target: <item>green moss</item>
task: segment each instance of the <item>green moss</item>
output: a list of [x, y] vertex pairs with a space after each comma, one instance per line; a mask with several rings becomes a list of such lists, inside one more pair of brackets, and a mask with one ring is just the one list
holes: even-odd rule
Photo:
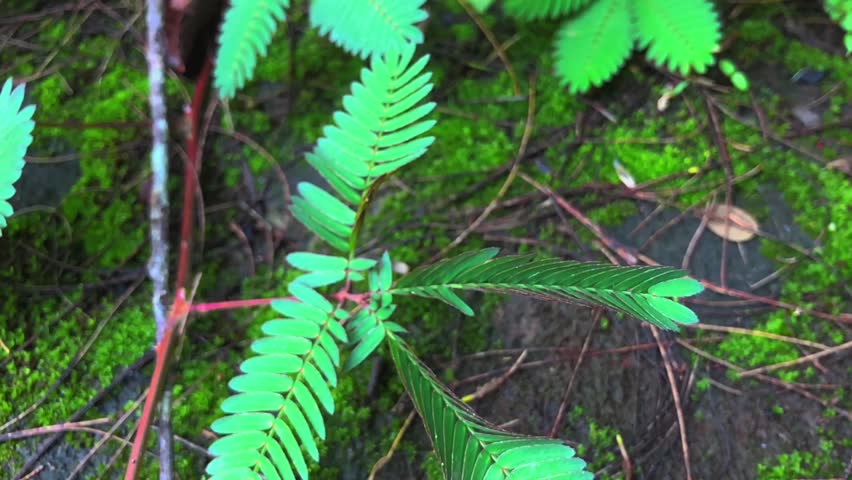
[[[607, 426], [600, 426], [593, 420], [588, 420], [588, 430], [585, 442], [578, 444], [576, 450], [577, 456], [584, 459], [588, 465], [587, 469], [590, 471], [597, 471], [609, 464], [614, 462], [618, 459], [616, 437], [618, 432], [615, 428]], [[577, 415], [574, 411], [571, 416], [572, 421], [581, 421], [583, 415]]]
[[[70, 374], [55, 391], [46, 396], [44, 401], [22, 425], [51, 425], [64, 422], [100, 390], [111, 382], [128, 361], [138, 358], [153, 343], [154, 333], [149, 308], [144, 304], [129, 304], [115, 313], [108, 301], [85, 312], [75, 308], [66, 312], [66, 303], [46, 299], [31, 311], [25, 324], [0, 323], [0, 336], [12, 351], [1, 358], [7, 376], [15, 380], [4, 388], [0, 404], [0, 418], [11, 418], [42, 398], [78, 354], [85, 353]], [[0, 461], [10, 469], [20, 465], [23, 459], [13, 443], [0, 444]], [[4, 297], [2, 319], [11, 319], [16, 317], [7, 313], [21, 311], [22, 306], [16, 296]], [[84, 344], [98, 328], [102, 328], [96, 342], [87, 350], [82, 350]], [[86, 446], [91, 446], [96, 439], [84, 436], [73, 437]], [[32, 335], [36, 340], [30, 347], [23, 348], [24, 344]], [[68, 300], [79, 301], [80, 293], [68, 295]]]
[[[815, 250], [822, 260], [818, 262], [805, 259], [787, 274], [782, 285], [782, 300], [803, 307], [837, 314], [843, 312], [845, 295], [840, 283], [841, 278], [852, 278], [852, 252], [848, 249], [852, 236], [852, 215], [846, 206], [852, 203], [852, 193], [848, 188], [848, 181], [838, 173], [829, 171], [789, 153], [780, 153], [766, 150], [761, 158], [767, 169], [762, 181], [769, 181], [782, 191], [785, 200], [796, 214], [796, 224], [813, 238], [821, 237], [821, 245]], [[731, 336], [719, 345], [719, 352], [733, 362], [745, 367], [754, 367], [799, 358], [800, 352], [790, 344], [753, 336]], [[813, 341], [841, 344], [844, 336], [836, 326], [808, 315], [785, 311], [778, 311], [771, 314], [757, 324], [755, 329]], [[778, 259], [801, 256], [785, 246], [764, 239], [761, 250], [767, 258]], [[788, 380], [799, 379], [804, 370], [779, 370], [775, 375]], [[823, 198], [815, 202], [815, 191]]]
[[[726, 359], [738, 365], [749, 368], [778, 363], [798, 358], [799, 352], [792, 344], [762, 337], [743, 335], [731, 336], [719, 345], [718, 352]], [[788, 322], [790, 316], [785, 312], [774, 312], [766, 322], [756, 328], [760, 331], [781, 335], [791, 335], [793, 328]], [[794, 381], [799, 377], [799, 371], [789, 371], [784, 374], [785, 380]], [[728, 375], [732, 378], [737, 378], [736, 373], [728, 370]]]
[[819, 448], [814, 451], [794, 451], [781, 454], [766, 463], [762, 463], [757, 466], [757, 480], [784, 480], [794, 478], [840, 478], [844, 469], [843, 459], [836, 450], [837, 446], [833, 440], [824, 439], [820, 441]]
[[[848, 247], [852, 239], [852, 214], [848, 207], [852, 202], [852, 191], [848, 187], [848, 179], [797, 153], [763, 141], [757, 129], [723, 118], [723, 129], [726, 140], [753, 147], [750, 153], [731, 148], [732, 161], [741, 171], [758, 165], [762, 167], [760, 178], [737, 185], [738, 202], [749, 202], [747, 209], [759, 215], [759, 221], [769, 213], [760, 188], [779, 190], [795, 217], [796, 225], [810, 237], [819, 239], [813, 251], [820, 261], [811, 260], [782, 244], [764, 239], [760, 243], [763, 256], [773, 260], [798, 257], [797, 265], [784, 273], [780, 300], [806, 308], [837, 314], [845, 311], [846, 294], [841, 284], [843, 279], [852, 278], [852, 252]], [[763, 18], [754, 18], [731, 26], [740, 34], [740, 48], [734, 50], [740, 64], [763, 68], [766, 62], [776, 62], [791, 75], [803, 67], [827, 71], [831, 78], [842, 82], [840, 88], [829, 96], [831, 105], [822, 121], [829, 122], [839, 113], [838, 106], [850, 93], [852, 66], [845, 58], [831, 55], [798, 42], [792, 42], [769, 21]], [[717, 352], [727, 359], [747, 368], [799, 358], [801, 352], [789, 344], [752, 336], [733, 335], [720, 344]], [[833, 324], [811, 316], [787, 311], [777, 311], [758, 322], [754, 329], [830, 344], [841, 344], [845, 335]], [[769, 116], [768, 121], [775, 134], [783, 135], [788, 126], [782, 114], [789, 108], [781, 97], [785, 92], [775, 92], [764, 86], [759, 92], [759, 102]], [[820, 138], [821, 146], [813, 139], [806, 138], [798, 141], [806, 148], [819, 153], [830, 160], [839, 154], [832, 146], [849, 144], [852, 136], [848, 131], [827, 130]], [[781, 378], [792, 380], [815, 374], [814, 370], [803, 367], [775, 372]], [[738, 94], [728, 101], [734, 105], [748, 105], [751, 100]], [[820, 85], [824, 91], [834, 87], [835, 81], [825, 81]], [[770, 9], [764, 15], [771, 15], [774, 10]]]
[[[145, 238], [145, 230], [141, 222], [144, 215], [144, 205], [137, 200], [139, 181], [133, 179], [139, 172], [140, 163], [128, 161], [128, 156], [119, 150], [137, 137], [138, 131], [136, 126], [121, 126], [121, 122], [132, 122], [140, 120], [139, 112], [131, 106], [147, 104], [147, 77], [139, 70], [117, 65], [108, 71], [98, 82], [88, 87], [74, 85], [74, 95], [59, 75], [49, 77], [33, 86], [32, 95], [37, 106], [35, 122], [63, 122], [91, 124], [76, 135], [69, 135], [67, 128], [37, 128], [33, 150], [48, 153], [66, 153], [69, 148], [79, 155], [80, 177], [60, 206], [59, 213], [67, 224], [86, 233], [73, 236], [86, 256], [96, 256], [98, 267], [118, 266], [139, 250]], [[19, 232], [34, 230], [41, 235], [46, 234], [40, 226], [44, 221], [41, 215], [21, 218]], [[85, 55], [89, 48], [81, 48], [81, 55]], [[81, 63], [86, 64], [86, 56], [81, 56]], [[112, 124], [117, 126], [97, 126], [97, 124]], [[100, 41], [90, 40], [100, 46]]]

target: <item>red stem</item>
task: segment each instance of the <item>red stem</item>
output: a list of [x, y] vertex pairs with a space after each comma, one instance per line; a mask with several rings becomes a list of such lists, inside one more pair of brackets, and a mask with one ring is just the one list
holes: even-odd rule
[[189, 270], [190, 255], [189, 250], [192, 238], [192, 233], [195, 195], [198, 183], [198, 177], [200, 169], [200, 157], [198, 149], [199, 115], [203, 105], [203, 101], [212, 68], [212, 61], [209, 57], [205, 62], [197, 82], [191, 106], [187, 114], [190, 127], [190, 132], [187, 142], [187, 160], [184, 173], [184, 181], [183, 204], [178, 266], [176, 276], [176, 289], [187, 288], [185, 284]]
[[190, 124], [190, 132], [187, 142], [187, 159], [184, 175], [184, 200], [179, 251], [178, 267], [176, 277], [175, 297], [164, 334], [156, 349], [155, 367], [152, 375], [147, 397], [137, 428], [136, 434], [125, 474], [125, 480], [135, 480], [138, 475], [138, 469], [143, 455], [149, 428], [153, 420], [155, 410], [165, 383], [174, 340], [176, 327], [190, 311], [185, 296], [185, 285], [189, 267], [189, 246], [191, 242], [195, 192], [197, 187], [198, 173], [200, 162], [198, 147], [198, 119], [212, 68], [212, 59], [208, 57], [197, 81], [191, 106], [187, 114]]
[[160, 395], [165, 384], [166, 374], [174, 342], [173, 341], [176, 326], [188, 313], [188, 306], [184, 297], [184, 290], [179, 290], [169, 314], [168, 324], [161, 341], [156, 348], [155, 365], [140, 421], [137, 426], [136, 434], [125, 474], [125, 480], [136, 480], [141, 460], [144, 454], [144, 450], [147, 438], [148, 428], [151, 424]]
[[[204, 303], [194, 304], [190, 306], [190, 312], [195, 313], [204, 313], [214, 311], [250, 307], [269, 305], [275, 299], [269, 298], [263, 299], [255, 299], [228, 301]], [[287, 296], [287, 299], [294, 299]]]

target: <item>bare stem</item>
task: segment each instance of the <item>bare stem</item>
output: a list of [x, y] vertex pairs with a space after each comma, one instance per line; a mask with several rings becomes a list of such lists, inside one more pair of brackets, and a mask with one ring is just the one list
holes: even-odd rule
[[[149, 97], [152, 125], [152, 141], [151, 164], [152, 174], [149, 207], [151, 254], [148, 264], [148, 272], [153, 284], [152, 308], [156, 326], [156, 339], [158, 344], [162, 339], [167, 327], [168, 320], [164, 301], [167, 294], [168, 270], [167, 266], [168, 252], [168, 201], [167, 190], [168, 168], [168, 155], [167, 151], [168, 129], [164, 91], [164, 40], [162, 0], [147, 0], [147, 43], [146, 54], [150, 92]], [[160, 440], [160, 480], [168, 480], [172, 478], [172, 435], [169, 415], [170, 411], [169, 405], [162, 405], [158, 421]]]

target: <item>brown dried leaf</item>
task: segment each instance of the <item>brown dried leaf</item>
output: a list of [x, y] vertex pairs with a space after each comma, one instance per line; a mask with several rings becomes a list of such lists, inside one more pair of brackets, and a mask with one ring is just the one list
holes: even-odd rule
[[834, 160], [826, 164], [826, 168], [830, 170], [836, 170], [844, 173], [852, 177], [852, 157], [843, 157]]
[[[729, 209], [726, 205], [718, 204], [708, 208], [707, 213], [709, 220], [707, 224], [707, 228], [717, 235], [730, 241], [737, 242], [745, 242], [752, 239], [759, 230], [759, 226], [754, 217], [741, 208], [732, 206]], [[728, 220], [726, 227], [726, 219]]]

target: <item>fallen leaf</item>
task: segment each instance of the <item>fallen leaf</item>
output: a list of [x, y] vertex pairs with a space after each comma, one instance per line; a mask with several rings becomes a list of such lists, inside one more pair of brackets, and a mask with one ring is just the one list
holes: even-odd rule
[[728, 207], [722, 204], [718, 204], [708, 208], [707, 213], [709, 220], [707, 224], [707, 228], [717, 235], [730, 241], [737, 242], [745, 242], [752, 239], [759, 230], [759, 226], [754, 217], [741, 208], [732, 206]]
[[613, 160], [613, 166], [616, 172], [619, 179], [624, 185], [630, 189], [634, 189], [636, 186], [636, 182], [634, 178], [630, 172], [617, 160]]
[[657, 110], [661, 112], [665, 111], [668, 108], [669, 102], [672, 97], [672, 95], [668, 93], [663, 93], [657, 101]]
[[834, 170], [842, 172], [848, 175], [852, 176], [852, 157], [842, 157], [844, 158], [839, 158], [827, 163], [826, 168], [830, 170]]
[[392, 266], [393, 272], [402, 275], [406, 274], [411, 270], [408, 264], [404, 262], [400, 261], [395, 261]]

